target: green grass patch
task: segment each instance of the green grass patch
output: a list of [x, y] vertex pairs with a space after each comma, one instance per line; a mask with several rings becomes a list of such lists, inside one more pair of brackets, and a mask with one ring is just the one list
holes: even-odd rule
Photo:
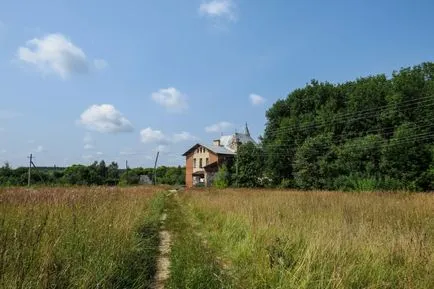
[[196, 233], [193, 228], [189, 214], [175, 199], [175, 197], [171, 197], [168, 203], [169, 212], [167, 222], [167, 226], [173, 235], [173, 240], [172, 249], [170, 257], [171, 261], [171, 267], [170, 278], [168, 284], [169, 288], [176, 289], [183, 288], [198, 289], [205, 288], [210, 289], [219, 288], [231, 288], [230, 279], [224, 272], [217, 261], [215, 253], [203, 243], [201, 238]]

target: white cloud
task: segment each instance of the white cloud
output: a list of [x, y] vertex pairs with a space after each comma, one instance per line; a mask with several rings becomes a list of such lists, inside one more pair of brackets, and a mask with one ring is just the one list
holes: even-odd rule
[[131, 132], [133, 129], [131, 122], [126, 118], [110, 104], [103, 104], [101, 105], [93, 105], [81, 114], [80, 118], [78, 122], [86, 127], [87, 129], [104, 133]]
[[157, 103], [161, 105], [167, 109], [169, 111], [174, 112], [178, 112], [186, 110], [188, 107], [187, 101], [186, 100], [186, 96], [179, 91], [175, 88], [174, 87], [170, 87], [165, 89], [161, 89], [157, 92], [152, 93], [151, 98]]
[[166, 146], [172, 143], [176, 143], [184, 141], [189, 141], [195, 140], [199, 139], [191, 134], [191, 133], [183, 131], [183, 132], [174, 134], [170, 137], [165, 135], [162, 131], [158, 130], [153, 130], [152, 128], [148, 127], [148, 128], [141, 130], [140, 134], [141, 136], [141, 141], [146, 144], [151, 143], [162, 145]]
[[106, 60], [102, 59], [96, 59], [92, 62], [94, 62], [94, 65], [96, 69], [101, 70], [106, 69], [108, 66], [108, 64]]
[[233, 125], [230, 123], [226, 121], [221, 121], [221, 122], [205, 127], [205, 131], [209, 133], [218, 132], [222, 132], [227, 129], [231, 128]]
[[17, 54], [19, 59], [27, 63], [34, 65], [43, 72], [53, 72], [65, 78], [73, 74], [82, 74], [88, 72], [89, 66], [86, 56], [82, 49], [74, 45], [71, 41], [61, 34], [49, 34], [42, 38], [37, 38], [27, 41], [26, 46], [28, 47], [19, 47]]
[[264, 104], [266, 100], [265, 98], [259, 95], [255, 94], [250, 94], [249, 97], [252, 105], [257, 106]]
[[183, 132], [175, 134], [174, 134], [172, 138], [173, 142], [191, 141], [199, 139], [190, 133], [183, 131]]
[[214, 0], [206, 2], [205, 2], [200, 5], [199, 10], [199, 14], [205, 16], [214, 17], [212, 18], [221, 17], [226, 17], [231, 20], [234, 21], [236, 20], [235, 11], [234, 13], [235, 6], [234, 2], [231, 0]]
[[103, 152], [95, 152], [97, 153], [95, 154], [100, 156], [104, 154]]
[[94, 145], [90, 144], [85, 144], [84, 147], [85, 150], [91, 150], [95, 148]]
[[159, 130], [153, 130], [153, 129], [149, 127], [144, 129], [140, 131], [141, 141], [144, 143], [151, 143], [164, 144], [168, 143], [168, 138]]

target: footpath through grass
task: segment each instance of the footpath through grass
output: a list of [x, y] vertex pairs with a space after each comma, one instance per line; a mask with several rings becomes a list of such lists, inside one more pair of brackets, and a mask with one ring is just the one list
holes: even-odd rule
[[155, 262], [158, 251], [158, 242], [159, 218], [164, 206], [164, 196], [155, 192], [155, 188], [138, 187], [130, 188], [82, 187], [78, 188], [0, 189], [0, 288], [150, 288], [155, 271]]
[[210, 289], [231, 288], [230, 279], [221, 268], [221, 264], [218, 261], [218, 257], [212, 249], [204, 241], [198, 233], [200, 232], [193, 225], [195, 221], [186, 206], [178, 201], [176, 195], [170, 195], [167, 200], [168, 217], [167, 220], [167, 229], [171, 232], [173, 241], [170, 258], [171, 263], [170, 272], [170, 278], [167, 287], [174, 289], [186, 288], [195, 289], [201, 289], [205, 288]]

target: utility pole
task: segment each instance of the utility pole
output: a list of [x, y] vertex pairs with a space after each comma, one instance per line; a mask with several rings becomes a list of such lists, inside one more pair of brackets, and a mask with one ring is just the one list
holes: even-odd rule
[[159, 155], [159, 151], [157, 151], [157, 153], [154, 166], [154, 185], [158, 184], [157, 183], [157, 174], [156, 169]]
[[236, 159], [236, 187], [238, 187], [238, 177], [239, 179], [238, 170], [238, 161], [239, 157], [238, 156], [238, 152], [235, 157]]
[[31, 153], [29, 157], [28, 156], [29, 160], [28, 176], [28, 186], [30, 186], [31, 182], [31, 171], [32, 163], [33, 163], [32, 161], [33, 157]]
[[126, 160], [125, 163], [126, 170], [127, 182], [129, 180], [128, 177], [128, 160]]

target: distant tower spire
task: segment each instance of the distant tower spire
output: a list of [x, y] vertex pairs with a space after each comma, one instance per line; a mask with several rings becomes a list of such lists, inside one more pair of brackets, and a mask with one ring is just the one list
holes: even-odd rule
[[245, 130], [244, 134], [248, 136], [250, 136], [250, 134], [247, 123], [246, 121], [245, 126]]

